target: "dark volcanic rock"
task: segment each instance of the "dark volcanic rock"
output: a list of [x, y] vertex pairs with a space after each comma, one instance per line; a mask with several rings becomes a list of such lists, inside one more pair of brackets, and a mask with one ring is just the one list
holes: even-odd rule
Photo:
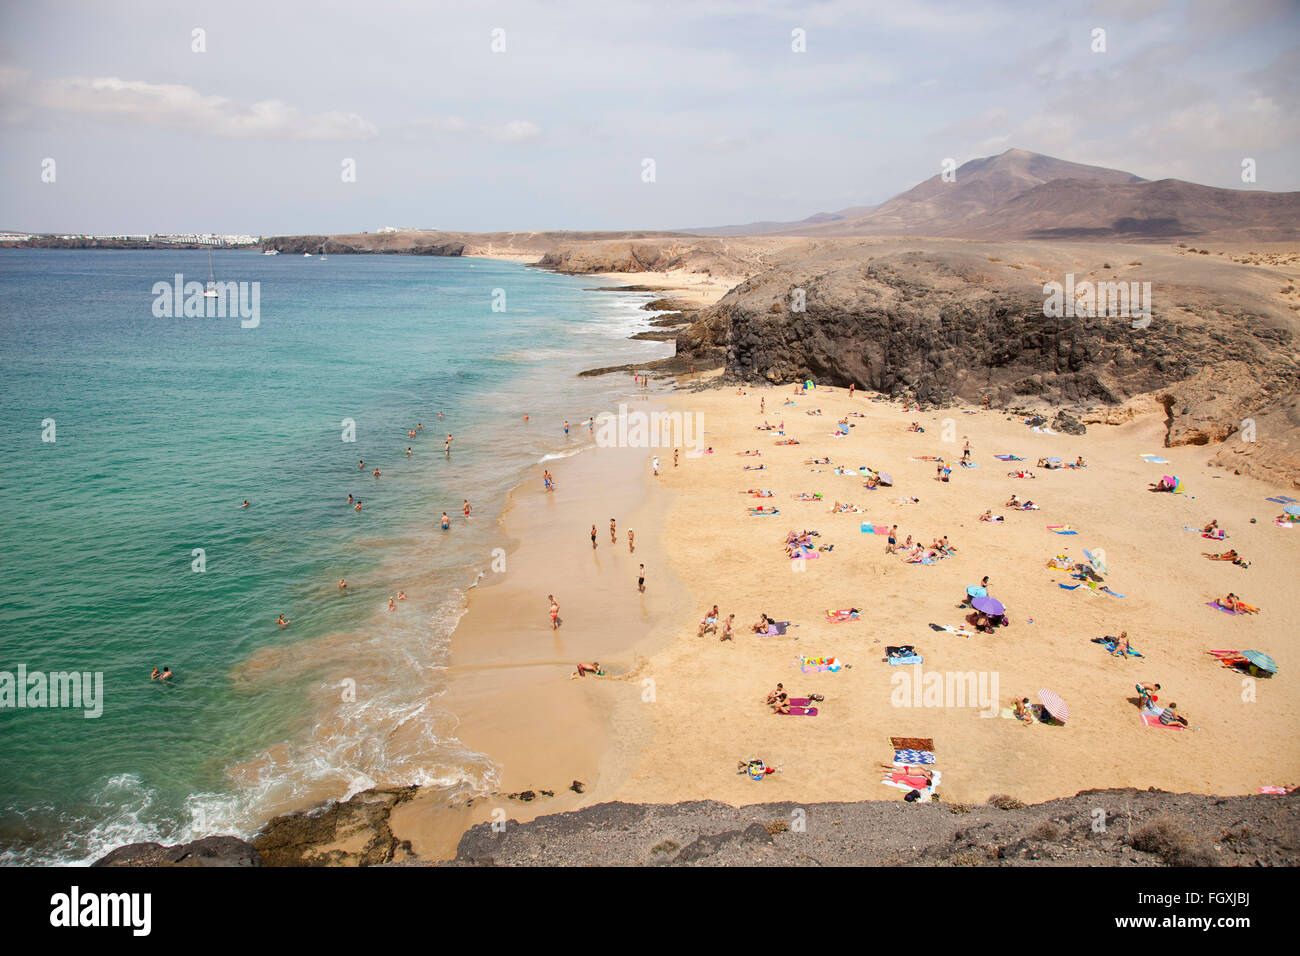
[[985, 805], [909, 804], [901, 800], [809, 805], [774, 803], [735, 808], [709, 800], [666, 805], [600, 804], [571, 812], [539, 817], [527, 823], [481, 824], [470, 829], [461, 840], [456, 859], [439, 865], [602, 866], [870, 865], [875, 866], [994, 866], [1043, 864], [1090, 866], [1293, 866], [1300, 861], [1300, 801], [1294, 796], [1210, 796], [1130, 789], [1090, 791], [1028, 807], [1006, 795]]
[[115, 849], [91, 865], [97, 867], [186, 866], [193, 867], [259, 867], [263, 865], [262, 857], [254, 846], [233, 836], [212, 836], [188, 843], [170, 846], [150, 842], [130, 844]]

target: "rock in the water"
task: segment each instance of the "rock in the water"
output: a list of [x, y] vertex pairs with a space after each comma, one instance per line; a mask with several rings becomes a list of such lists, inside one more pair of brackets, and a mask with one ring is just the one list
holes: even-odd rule
[[93, 863], [95, 867], [188, 866], [193, 867], [259, 867], [264, 864], [261, 855], [252, 844], [232, 836], [213, 836], [183, 844], [167, 846], [152, 842], [135, 843], [117, 848]]

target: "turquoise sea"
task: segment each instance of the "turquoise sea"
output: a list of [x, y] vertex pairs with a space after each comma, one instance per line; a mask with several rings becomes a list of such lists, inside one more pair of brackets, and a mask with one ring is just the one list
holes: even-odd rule
[[[468, 792], [492, 786], [496, 768], [455, 741], [450, 703], [439, 700], [447, 637], [462, 611], [464, 595], [506, 543], [496, 522], [507, 492], [548, 456], [570, 454], [591, 440], [581, 422], [632, 392], [629, 376], [578, 379], [579, 369], [659, 358], [671, 347], [626, 338], [646, 325], [648, 294], [587, 291], [600, 282], [486, 260], [375, 256], [306, 257], [223, 251], [213, 256], [218, 281], [259, 282], [260, 322], [245, 329], [238, 318], [159, 318], [154, 315], [155, 282], [208, 281], [208, 255], [197, 251], [4, 251], [0, 260], [0, 672], [83, 671], [103, 674], [103, 716], [88, 720], [80, 709], [0, 707], [0, 863], [88, 862], [114, 846], [137, 840], [171, 842], [217, 832], [247, 833], [276, 811], [374, 786], [419, 782]], [[177, 675], [169, 685], [149, 679], [155, 665]], [[386, 604], [401, 589], [410, 596], [391, 613]], [[443, 510], [454, 519], [450, 533], [438, 529]], [[355, 422], [355, 441], [345, 441], [345, 419]]]

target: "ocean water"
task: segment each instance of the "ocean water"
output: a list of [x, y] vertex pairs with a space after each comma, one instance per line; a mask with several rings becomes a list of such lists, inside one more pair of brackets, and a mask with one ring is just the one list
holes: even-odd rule
[[[238, 318], [158, 318], [153, 284], [208, 280], [208, 256], [201, 251], [0, 251], [0, 672], [77, 671], [103, 674], [103, 713], [90, 720], [79, 709], [0, 707], [0, 863], [87, 862], [111, 847], [135, 840], [177, 841], [215, 832], [249, 833], [273, 813], [382, 784], [426, 783], [469, 792], [492, 787], [496, 768], [454, 739], [455, 713], [440, 699], [447, 644], [470, 588], [506, 544], [496, 520], [508, 491], [540, 463], [591, 443], [582, 422], [632, 392], [630, 377], [575, 378], [581, 368], [656, 359], [672, 347], [626, 339], [646, 323], [648, 294], [586, 291], [594, 282], [486, 260], [369, 256], [315, 258], [220, 252], [213, 257], [218, 281], [259, 282], [260, 324], [245, 329]], [[148, 679], [154, 666], [174, 670], [169, 685]], [[409, 596], [391, 613], [386, 602], [401, 589]], [[449, 533], [438, 528], [443, 510], [454, 519]]]

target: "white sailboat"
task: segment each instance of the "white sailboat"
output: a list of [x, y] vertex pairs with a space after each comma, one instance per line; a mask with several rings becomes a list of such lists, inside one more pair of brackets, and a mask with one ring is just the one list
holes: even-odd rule
[[210, 245], [208, 249], [209, 254], [210, 276], [207, 286], [204, 293], [204, 298], [214, 298], [218, 297], [215, 280], [212, 257], [212, 250]]

